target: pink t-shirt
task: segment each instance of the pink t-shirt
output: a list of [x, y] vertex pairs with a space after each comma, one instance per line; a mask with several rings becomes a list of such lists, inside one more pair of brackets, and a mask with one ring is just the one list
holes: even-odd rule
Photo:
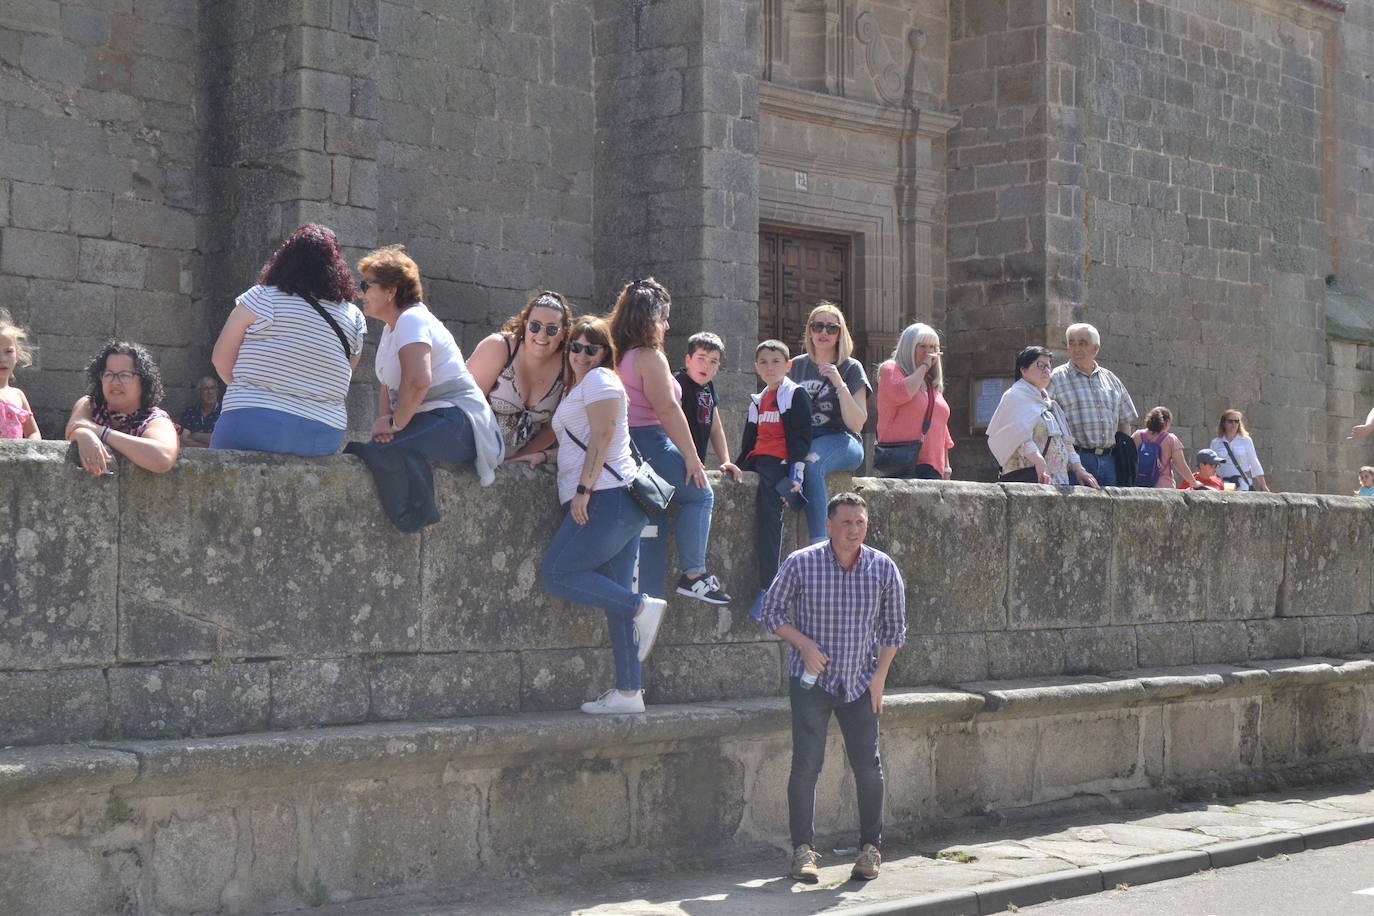
[[[644, 392], [642, 379], [636, 370], [638, 354], [645, 348], [633, 348], [623, 354], [618, 364], [617, 370], [626, 391], [628, 402], [628, 423], [630, 428], [662, 425], [662, 422]], [[676, 379], [672, 379], [672, 384], [675, 402], [681, 402], [681, 386]]]
[[1138, 448], [1144, 438], [1148, 437], [1151, 442], [1160, 441], [1159, 474], [1153, 488], [1168, 489], [1175, 489], [1175, 480], [1173, 468], [1174, 455], [1183, 449], [1181, 441], [1175, 434], [1169, 432], [1162, 438], [1146, 429], [1139, 429], [1132, 434]]
[[[881, 443], [910, 442], [921, 438], [921, 431], [928, 403], [927, 389], [923, 386], [914, 396], [907, 394], [905, 377], [899, 365], [890, 360], [880, 366], [877, 396], [877, 441]], [[936, 390], [929, 432], [925, 438], [917, 462], [931, 465], [942, 474], [947, 466], [946, 452], [955, 445], [948, 428], [950, 408], [942, 393]]]

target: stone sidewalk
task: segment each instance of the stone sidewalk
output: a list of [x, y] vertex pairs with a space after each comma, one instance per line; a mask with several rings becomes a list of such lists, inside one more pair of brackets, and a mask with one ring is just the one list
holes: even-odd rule
[[882, 876], [867, 884], [848, 880], [853, 854], [823, 843], [822, 876], [817, 886], [802, 885], [784, 877], [785, 852], [758, 848], [726, 857], [707, 851], [691, 862], [648, 861], [590, 868], [573, 861], [543, 865], [499, 884], [425, 895], [335, 903], [313, 910], [331, 916], [386, 914], [393, 916], [551, 916], [555, 914], [634, 914], [638, 916], [709, 916], [747, 912], [753, 916], [792, 916], [840, 910], [854, 915], [903, 913], [924, 916], [974, 916], [1005, 911], [1008, 902], [1020, 906], [1190, 874], [1197, 871], [1374, 836], [1374, 789], [1366, 783], [1291, 789], [1242, 800], [1222, 798], [1209, 803], [1178, 803], [1164, 810], [1128, 810], [1100, 798], [1101, 809], [1041, 820], [953, 827], [936, 835], [887, 838]]

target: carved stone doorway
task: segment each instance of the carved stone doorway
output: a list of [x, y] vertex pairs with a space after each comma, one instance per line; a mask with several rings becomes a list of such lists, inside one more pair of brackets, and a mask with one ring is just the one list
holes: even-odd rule
[[759, 235], [759, 340], [773, 338], [785, 342], [795, 355], [800, 352], [806, 316], [819, 300], [826, 299], [836, 302], [843, 309], [852, 335], [862, 340], [850, 302], [850, 241], [847, 237], [789, 230], [761, 228]]

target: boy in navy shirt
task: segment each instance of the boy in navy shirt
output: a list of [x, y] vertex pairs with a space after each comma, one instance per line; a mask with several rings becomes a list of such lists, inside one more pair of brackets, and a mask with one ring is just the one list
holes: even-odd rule
[[705, 463], [708, 442], [721, 462], [719, 469], [737, 482], [743, 479], [739, 467], [729, 461], [729, 451], [724, 430], [720, 423], [713, 380], [719, 370], [723, 353], [723, 342], [716, 334], [702, 331], [689, 337], [683, 368], [673, 375], [681, 387], [681, 406], [686, 418], [700, 459]]
[[812, 436], [811, 402], [806, 390], [787, 376], [791, 362], [788, 347], [778, 340], [765, 340], [756, 347], [755, 370], [765, 387], [752, 397], [737, 464], [760, 475], [756, 498], [757, 556], [760, 590], [750, 614], [760, 620], [761, 602], [777, 571], [780, 559], [783, 506], [790, 504], [798, 510], [806, 504], [801, 492]]

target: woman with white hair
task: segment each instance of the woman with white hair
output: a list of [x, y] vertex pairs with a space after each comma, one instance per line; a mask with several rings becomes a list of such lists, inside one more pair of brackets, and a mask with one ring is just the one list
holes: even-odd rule
[[942, 393], [944, 388], [939, 335], [931, 326], [919, 322], [910, 325], [903, 331], [890, 358], [880, 366], [877, 393], [877, 442], [874, 455], [874, 469], [880, 476], [925, 479], [950, 479], [952, 472], [946, 453], [955, 445], [948, 428], [950, 408]]

